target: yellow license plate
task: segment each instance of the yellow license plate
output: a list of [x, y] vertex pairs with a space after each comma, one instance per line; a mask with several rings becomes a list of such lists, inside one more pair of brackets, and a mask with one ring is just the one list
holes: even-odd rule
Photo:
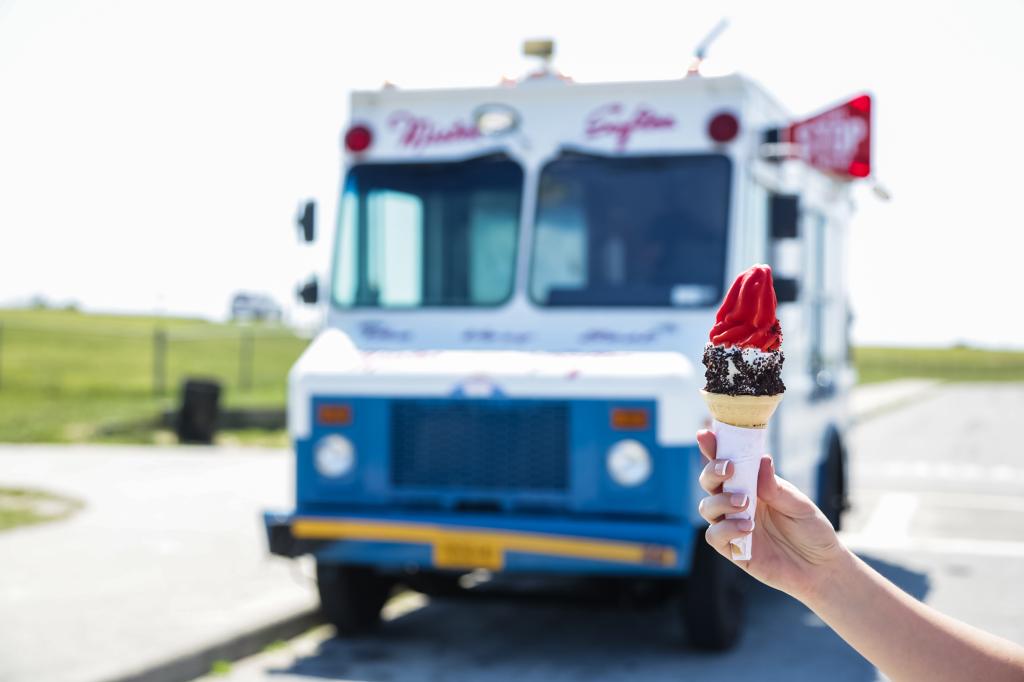
[[433, 563], [436, 568], [501, 570], [504, 565], [504, 552], [499, 546], [493, 543], [471, 539], [447, 539], [437, 541], [433, 548]]

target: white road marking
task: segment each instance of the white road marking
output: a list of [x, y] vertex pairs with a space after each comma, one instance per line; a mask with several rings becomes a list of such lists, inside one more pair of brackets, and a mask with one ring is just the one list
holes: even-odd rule
[[929, 493], [925, 501], [930, 506], [959, 509], [1004, 512], [1019, 512], [1024, 513], [1024, 497], [1019, 496], [1001, 495], [996, 494], [988, 495], [965, 493]]
[[987, 466], [973, 463], [921, 460], [899, 460], [895, 461], [869, 462], [860, 461], [854, 464], [854, 475], [868, 479], [883, 478], [911, 478], [966, 481], [988, 481], [994, 483], [1024, 483], [1024, 468], [1010, 466], [1003, 464]]
[[908, 537], [910, 524], [919, 505], [919, 499], [915, 494], [891, 492], [882, 496], [871, 516], [860, 533], [864, 537], [883, 543], [898, 543]]
[[1024, 558], [1024, 542], [983, 540], [956, 538], [904, 538], [899, 540], [871, 537], [861, 533], [841, 533], [841, 539], [845, 545], [856, 552], [895, 551], [914, 554], [919, 553], [983, 556], [1010, 558]]
[[896, 490], [885, 490], [861, 531], [840, 533], [841, 539], [851, 549], [858, 552], [893, 551], [912, 554], [921, 553], [983, 556], [1009, 558], [1024, 558], [1024, 540], [983, 540], [968, 538], [913, 537], [908, 533], [914, 516], [923, 506], [925, 514], [929, 508], [961, 509], [967, 512], [1024, 513], [1024, 498], [1009, 495], [902, 491]]
[[873, 493], [881, 495], [898, 494], [907, 494], [917, 496], [921, 506], [974, 511], [1017, 512], [1024, 513], [1024, 496], [1020, 496], [1001, 494], [988, 494], [928, 491], [899, 490], [888, 488], [881, 489], [868, 486], [858, 486], [857, 490], [858, 494]]

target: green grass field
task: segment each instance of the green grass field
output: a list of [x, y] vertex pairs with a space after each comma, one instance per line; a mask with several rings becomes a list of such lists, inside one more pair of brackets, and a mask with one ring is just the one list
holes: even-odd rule
[[[308, 343], [285, 328], [212, 323], [193, 319], [85, 314], [61, 310], [0, 309], [0, 442], [81, 442], [85, 441], [174, 442], [167, 432], [158, 430], [153, 420], [163, 411], [175, 408], [182, 379], [189, 376], [217, 377], [224, 385], [222, 403], [227, 407], [284, 407], [286, 372]], [[915, 349], [864, 347], [856, 349], [855, 360], [863, 383], [911, 377], [926, 377], [952, 381], [1024, 381], [1024, 352], [996, 352], [967, 349]], [[158, 392], [154, 375], [155, 331], [162, 328], [167, 335], [165, 390]], [[224, 442], [285, 444], [285, 435], [247, 430], [221, 435]], [[252, 374], [248, 385], [243, 387], [240, 375], [242, 335], [252, 334]]]
[[1024, 352], [1014, 351], [991, 351], [968, 348], [946, 348], [924, 349], [876, 347], [858, 347], [855, 351], [854, 358], [861, 384], [915, 377], [931, 378], [947, 381], [1024, 381]]
[[[286, 372], [308, 343], [282, 327], [255, 326], [247, 327], [186, 319], [84, 314], [70, 310], [0, 310], [0, 442], [57, 442], [108, 441], [150, 442], [162, 436], [149, 424], [161, 411], [174, 408], [182, 379], [191, 376], [214, 377], [223, 382], [222, 404], [226, 406], [284, 406]], [[159, 328], [166, 332], [165, 390], [158, 392], [154, 369], [155, 333]], [[240, 384], [242, 334], [252, 334], [252, 377], [244, 387]], [[240, 434], [239, 441], [253, 441], [251, 434]]]

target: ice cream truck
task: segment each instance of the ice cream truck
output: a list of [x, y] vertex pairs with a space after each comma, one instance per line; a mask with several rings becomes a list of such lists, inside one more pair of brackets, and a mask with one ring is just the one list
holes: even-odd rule
[[[314, 556], [323, 614], [344, 634], [372, 628], [396, 584], [433, 594], [465, 589], [471, 580], [546, 575], [594, 577], [616, 584], [654, 585], [670, 598], [694, 647], [727, 649], [742, 631], [742, 574], [708, 547], [697, 509], [702, 462], [694, 433], [708, 424], [701, 355], [726, 286], [744, 267], [762, 262], [774, 265], [785, 352], [786, 395], [768, 437], [781, 473], [815, 499], [837, 527], [846, 495], [846, 400], [851, 383], [844, 239], [851, 208], [850, 179], [869, 174], [870, 99], [863, 95], [813, 118], [797, 122], [761, 87], [743, 76], [687, 77], [669, 81], [581, 84], [546, 70], [492, 87], [434, 90], [383, 89], [353, 93], [343, 146], [343, 175], [324, 327], [289, 374], [288, 426], [295, 453], [295, 508], [264, 516], [271, 552], [284, 557]], [[312, 209], [301, 220], [311, 229]]]

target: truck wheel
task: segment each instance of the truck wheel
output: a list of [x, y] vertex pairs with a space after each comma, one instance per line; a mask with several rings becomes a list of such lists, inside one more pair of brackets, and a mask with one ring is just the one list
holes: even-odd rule
[[842, 447], [837, 437], [833, 438], [830, 443], [828, 455], [820, 470], [819, 497], [819, 507], [837, 532], [841, 529], [841, 514], [847, 507], [846, 497], [845, 464]]
[[745, 619], [745, 574], [740, 568], [717, 553], [705, 540], [701, 532], [696, 544], [691, 572], [684, 584], [681, 605], [681, 614], [690, 644], [696, 649], [708, 651], [722, 651], [732, 648], [740, 637]]
[[334, 625], [339, 635], [354, 635], [371, 631], [379, 624], [381, 610], [390, 595], [394, 581], [379, 574], [370, 567], [329, 564], [317, 562], [317, 581], [322, 613], [327, 620]]

